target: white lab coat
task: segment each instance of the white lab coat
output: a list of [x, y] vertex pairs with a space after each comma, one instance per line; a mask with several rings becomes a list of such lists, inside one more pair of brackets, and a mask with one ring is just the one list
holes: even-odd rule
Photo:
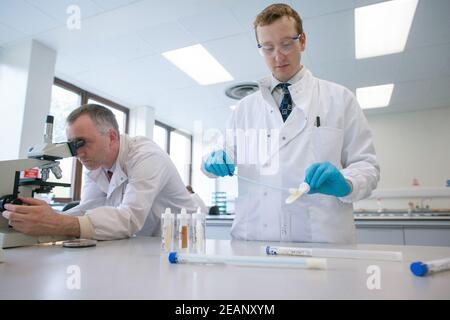
[[[279, 109], [270, 92], [270, 76], [260, 81], [260, 90], [242, 99], [232, 114], [227, 124], [227, 133], [225, 147], [227, 153], [237, 165], [239, 175], [266, 185], [262, 186], [239, 179], [238, 195], [231, 234], [234, 239], [251, 240], [346, 243], [352, 243], [356, 241], [352, 202], [368, 197], [376, 186], [379, 179], [379, 167], [376, 160], [371, 134], [365, 117], [353, 93], [342, 86], [315, 78], [307, 69], [302, 79], [289, 87], [295, 106], [286, 122], [283, 122]], [[305, 195], [291, 205], [285, 204], [285, 199], [289, 196], [289, 192], [268, 187], [295, 188], [304, 180], [306, 169], [314, 163], [325, 161], [334, 164], [353, 185], [353, 190], [350, 195], [340, 198], [321, 194]], [[316, 116], [320, 116], [321, 126], [315, 127]], [[239, 132], [247, 132], [247, 136], [244, 140]], [[251, 133], [252, 128], [257, 134], [257, 141]], [[245, 161], [242, 155], [248, 156]], [[259, 155], [258, 162], [254, 157]]]
[[195, 208], [191, 198], [169, 156], [152, 141], [144, 137], [130, 137], [126, 135], [120, 135], [120, 149], [113, 176], [109, 182], [102, 168], [86, 172], [84, 176], [85, 180], [81, 195], [81, 204], [65, 212], [72, 215], [87, 215], [95, 231], [94, 238], [100, 240], [108, 240], [126, 238], [136, 234], [148, 236], [160, 236], [160, 217], [166, 208], [171, 208], [172, 212], [179, 213], [184, 206], [189, 212], [193, 212]]

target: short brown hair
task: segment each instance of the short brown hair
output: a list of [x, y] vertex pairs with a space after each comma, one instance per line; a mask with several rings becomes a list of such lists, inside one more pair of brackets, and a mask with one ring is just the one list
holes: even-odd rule
[[267, 7], [260, 13], [258, 15], [255, 19], [253, 24], [257, 41], [258, 41], [256, 30], [258, 26], [264, 26], [272, 24], [275, 21], [285, 16], [292, 18], [296, 23], [296, 27], [299, 35], [303, 33], [302, 20], [298, 13], [294, 9], [288, 5], [279, 3], [277, 4], [273, 4]]
[[103, 106], [96, 104], [85, 104], [72, 111], [67, 118], [66, 122], [70, 125], [76, 121], [80, 116], [84, 115], [88, 115], [94, 123], [101, 133], [106, 134], [110, 128], [114, 128], [118, 134], [119, 132], [118, 124], [113, 112], [107, 108]]

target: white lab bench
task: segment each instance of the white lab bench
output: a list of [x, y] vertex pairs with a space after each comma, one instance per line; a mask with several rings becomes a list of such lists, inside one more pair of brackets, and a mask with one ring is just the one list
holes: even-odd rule
[[[355, 216], [355, 223], [358, 243], [365, 244], [413, 245], [438, 246], [450, 246], [450, 216], [414, 216], [392, 215], [386, 214], [382, 216], [365, 214], [364, 216]], [[227, 240], [231, 239], [230, 233], [231, 227], [234, 217], [233, 215], [221, 215], [217, 216], [207, 216], [206, 233], [208, 238]]]
[[[221, 300], [257, 299], [450, 299], [450, 272], [443, 272], [422, 278], [414, 277], [409, 270], [410, 261], [436, 259], [450, 256], [450, 248], [442, 247], [388, 246], [370, 245], [344, 246], [333, 246], [321, 244], [305, 244], [301, 246], [314, 247], [355, 248], [371, 250], [403, 251], [404, 262], [396, 262], [360, 260], [328, 259], [328, 270], [314, 270], [268, 267], [247, 267], [227, 265], [204, 265], [188, 264], [172, 265], [167, 262], [167, 255], [160, 255], [160, 238], [138, 237], [126, 240], [101, 242], [95, 247], [80, 249], [63, 248], [59, 245], [43, 245], [5, 250], [6, 262], [0, 264], [0, 299], [156, 299], [191, 300], [202, 299]], [[275, 243], [249, 242], [207, 239], [207, 254], [260, 255], [262, 246]], [[369, 289], [367, 285], [369, 277], [374, 275], [367, 273], [369, 266], [379, 266], [380, 289]], [[68, 287], [75, 275], [74, 270], [78, 270], [80, 289]], [[284, 245], [300, 246], [296, 243]]]

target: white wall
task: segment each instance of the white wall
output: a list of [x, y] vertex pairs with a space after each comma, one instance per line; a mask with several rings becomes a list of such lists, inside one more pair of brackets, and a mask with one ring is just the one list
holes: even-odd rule
[[34, 40], [28, 40], [15, 46], [0, 50], [0, 113], [2, 117], [2, 124], [0, 128], [0, 134], [2, 138], [2, 148], [0, 148], [0, 160], [26, 158], [28, 148], [39, 143], [42, 143], [46, 116], [50, 111], [51, 95], [56, 59], [56, 52]]
[[129, 129], [129, 136], [144, 136], [150, 138], [148, 139], [153, 139], [153, 130], [155, 122], [155, 111], [153, 107], [141, 106], [143, 107], [138, 107], [130, 110]]
[[19, 153], [20, 157], [25, 158], [30, 147], [31, 146], [42, 143], [46, 118], [50, 111], [52, 87], [54, 79], [56, 60], [57, 55], [55, 51], [36, 41], [32, 41], [30, 63], [28, 73], [28, 84], [25, 103], [25, 112], [23, 120], [21, 143]]
[[0, 134], [2, 137], [2, 146], [0, 149], [0, 160], [4, 160], [17, 158], [19, 154], [23, 116], [25, 105], [25, 101], [28, 79], [28, 70], [30, 61], [31, 43], [27, 42], [12, 48], [0, 50], [0, 113], [2, 116], [2, 124], [0, 127]]
[[447, 179], [450, 179], [450, 106], [449, 108], [435, 109], [406, 113], [386, 114], [367, 117], [372, 131], [377, 155], [381, 169], [381, 177], [378, 188], [402, 188], [412, 186], [412, 178], [417, 178], [421, 186], [436, 187], [444, 187]]

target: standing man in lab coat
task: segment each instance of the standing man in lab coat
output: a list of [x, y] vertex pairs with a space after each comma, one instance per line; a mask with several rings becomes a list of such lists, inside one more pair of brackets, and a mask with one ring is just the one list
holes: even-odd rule
[[135, 235], [156, 236], [160, 234], [160, 215], [167, 208], [171, 208], [172, 212], [180, 212], [182, 207], [193, 213], [195, 208], [190, 196], [169, 156], [152, 141], [144, 137], [131, 137], [119, 134], [118, 125], [114, 115], [108, 108], [94, 104], [88, 104], [75, 109], [67, 118], [67, 136], [70, 141], [82, 141], [82, 145], [77, 151], [77, 157], [86, 169], [80, 204], [62, 215], [55, 212], [43, 201], [29, 198], [21, 199], [30, 206], [7, 205], [3, 215], [14, 229], [29, 235], [39, 236], [44, 235], [89, 238], [104, 240], [122, 239]]
[[[228, 121], [223, 150], [214, 151], [205, 157], [202, 166], [203, 172], [210, 177], [232, 176], [238, 167], [239, 196], [236, 202], [236, 213], [231, 232], [233, 239], [276, 241], [323, 242], [334, 243], [354, 243], [356, 239], [352, 203], [369, 196], [379, 180], [379, 167], [377, 163], [371, 133], [363, 113], [353, 93], [340, 85], [315, 78], [311, 72], [301, 64], [301, 56], [306, 47], [306, 37], [300, 16], [290, 6], [283, 4], [273, 4], [262, 11], [255, 19], [254, 26], [258, 48], [272, 74], [259, 82], [260, 90], [241, 100]], [[288, 188], [297, 188], [303, 180], [310, 185], [310, 192], [291, 204], [285, 204], [289, 194]]]

